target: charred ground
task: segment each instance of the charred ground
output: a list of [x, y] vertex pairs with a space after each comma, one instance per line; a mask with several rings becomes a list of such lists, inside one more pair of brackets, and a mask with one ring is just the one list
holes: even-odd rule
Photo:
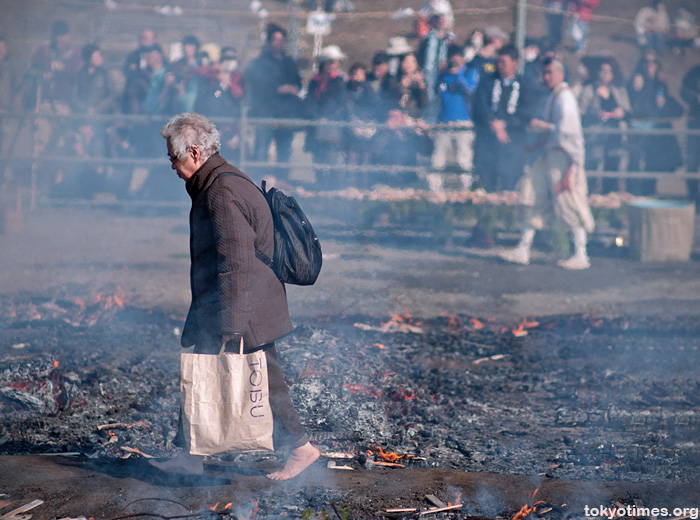
[[[564, 479], [697, 482], [700, 450], [696, 443], [700, 418], [699, 386], [695, 369], [700, 355], [700, 336], [696, 320], [689, 318], [608, 317], [578, 314], [528, 319], [516, 325], [459, 315], [423, 320], [395, 315], [383, 320], [363, 315], [302, 320], [291, 338], [280, 342], [279, 348], [295, 402], [314, 439], [326, 452], [352, 453], [354, 467], [371, 466], [378, 449], [410, 456], [397, 461], [412, 467], [432, 467], [497, 473], [540, 474]], [[16, 349], [6, 350], [0, 365], [2, 381], [2, 451], [6, 454], [77, 452], [87, 457], [120, 458], [129, 453], [124, 446], [157, 456], [170, 453], [178, 406], [178, 365], [173, 346], [179, 318], [127, 306], [110, 310], [77, 306], [68, 300], [3, 301], [2, 316], [15, 316], [1, 327], [2, 343]]]
[[[531, 266], [515, 267], [498, 263], [489, 252], [466, 248], [460, 243], [438, 246], [418, 232], [407, 238], [404, 232], [389, 228], [360, 233], [338, 223], [318, 222], [327, 262], [317, 287], [289, 289], [296, 332], [278, 345], [294, 401], [313, 438], [324, 453], [348, 453], [349, 459], [322, 459], [303, 480], [282, 488], [267, 483], [262, 475], [280, 463], [284, 453], [220, 457], [212, 460], [202, 481], [162, 480], [145, 470], [144, 459], [132, 450], [155, 456], [170, 456], [178, 406], [178, 335], [186, 309], [187, 273], [185, 214], [149, 216], [90, 210], [51, 209], [30, 214], [22, 235], [4, 237], [0, 338], [0, 440], [5, 470], [0, 471], [2, 491], [16, 497], [45, 499], [47, 510], [35, 509], [35, 519], [83, 514], [112, 519], [132, 500], [155, 496], [177, 499], [196, 511], [227, 496], [240, 508], [230, 514], [249, 519], [252, 500], [257, 499], [263, 519], [333, 511], [329, 504], [348, 506], [352, 518], [370, 518], [390, 507], [425, 507], [424, 496], [432, 492], [448, 503], [462, 493], [463, 515], [512, 516], [539, 485], [542, 499], [559, 507], [541, 515], [549, 519], [580, 515], [582, 505], [599, 495], [604, 503], [635, 498], [645, 503], [696, 496], [700, 450], [697, 443], [700, 406], [696, 369], [700, 348], [697, 320], [698, 262], [670, 265], [637, 263], [597, 247], [590, 273], [555, 271], [553, 254], [539, 249]], [[161, 506], [139, 502], [140, 511], [162, 511]], [[327, 462], [353, 467], [354, 471], [327, 469]], [[69, 457], [29, 457], [49, 453], [77, 453]], [[405, 468], [382, 467], [389, 459]]]

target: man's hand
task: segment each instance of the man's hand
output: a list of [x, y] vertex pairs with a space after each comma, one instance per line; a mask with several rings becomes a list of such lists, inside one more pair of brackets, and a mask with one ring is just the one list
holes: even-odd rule
[[531, 119], [530, 126], [532, 130], [539, 131], [551, 131], [554, 129], [554, 125], [546, 121], [539, 119]]
[[606, 122], [611, 119], [622, 119], [624, 116], [624, 111], [619, 107], [611, 112], [606, 112], [604, 111], [600, 112], [600, 118], [602, 122]]
[[553, 186], [552, 190], [555, 195], [557, 195], [569, 190], [570, 190], [571, 186], [571, 176], [572, 168], [573, 167], [569, 166], [566, 171], [560, 182]]
[[507, 132], [505, 122], [502, 120], [493, 120], [490, 124], [492, 130], [501, 144], [506, 144], [510, 142], [509, 136]]

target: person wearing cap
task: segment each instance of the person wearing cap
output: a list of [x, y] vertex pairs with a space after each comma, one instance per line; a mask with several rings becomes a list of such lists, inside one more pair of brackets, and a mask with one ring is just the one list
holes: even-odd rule
[[[346, 85], [346, 76], [340, 67], [341, 61], [347, 58], [338, 45], [331, 45], [324, 48], [318, 57], [318, 72], [313, 76], [308, 85], [308, 93], [305, 101], [309, 118], [319, 121], [349, 121], [348, 104], [349, 97]], [[319, 165], [336, 164], [344, 141], [345, 128], [336, 126], [315, 126], [307, 132], [305, 148], [312, 153], [314, 163]], [[335, 173], [320, 168], [316, 171], [318, 183], [327, 184]]]
[[[266, 33], [266, 44], [260, 55], [251, 62], [244, 73], [245, 84], [249, 86], [249, 106], [248, 115], [252, 118], [272, 118], [281, 119], [302, 117], [302, 105], [298, 95], [302, 85], [301, 77], [296, 62], [285, 51], [287, 33], [281, 26], [269, 24]], [[295, 129], [287, 126], [264, 126], [256, 125], [255, 135], [254, 156], [256, 161], [267, 162], [271, 142], [275, 140], [277, 155], [277, 162], [288, 163], [291, 157], [293, 140]], [[284, 178], [288, 177], [288, 168], [277, 168], [277, 175]]]
[[399, 72], [399, 64], [405, 55], [415, 52], [412, 47], [408, 42], [408, 40], [404, 37], [398, 36], [400, 37], [393, 37], [389, 39], [389, 43], [386, 52], [390, 56], [389, 67], [389, 74], [392, 76], [396, 76]]

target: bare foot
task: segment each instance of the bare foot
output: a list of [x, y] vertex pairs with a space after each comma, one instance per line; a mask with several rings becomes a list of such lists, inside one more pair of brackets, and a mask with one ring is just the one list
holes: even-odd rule
[[163, 462], [159, 462], [154, 460], [149, 460], [149, 464], [158, 469], [166, 473], [192, 475], [200, 476], [203, 475], [203, 457], [198, 455], [191, 455], [188, 451], [184, 450], [172, 459]]
[[319, 458], [320, 454], [318, 449], [308, 442], [302, 446], [295, 449], [288, 458], [282, 470], [268, 474], [267, 478], [274, 480], [288, 480], [298, 475]]

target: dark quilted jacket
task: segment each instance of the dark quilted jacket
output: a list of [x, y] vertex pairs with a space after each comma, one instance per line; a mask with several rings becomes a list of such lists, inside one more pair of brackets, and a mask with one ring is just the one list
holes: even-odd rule
[[[290, 333], [292, 329], [284, 286], [277, 278], [273, 271], [255, 256], [256, 249], [272, 258], [274, 247], [273, 220], [267, 201], [255, 185], [237, 169], [226, 162], [219, 154], [215, 154], [187, 181], [186, 188], [193, 201], [190, 216], [190, 239], [192, 303], [188, 314], [181, 341], [183, 348], [195, 345], [209, 349], [221, 345], [222, 339], [236, 338], [242, 334], [246, 350], [272, 342]], [[244, 177], [225, 174], [233, 171]]]

